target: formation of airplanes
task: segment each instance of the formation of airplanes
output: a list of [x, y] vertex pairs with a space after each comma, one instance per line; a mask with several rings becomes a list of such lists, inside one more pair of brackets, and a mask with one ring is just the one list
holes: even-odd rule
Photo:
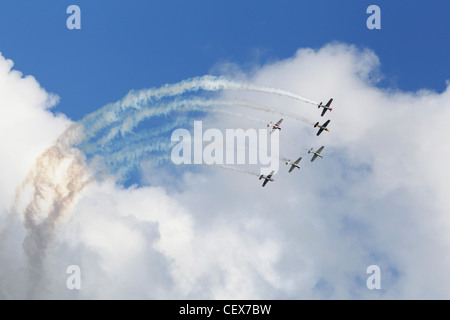
[[[309, 155], [311, 152], [313, 155], [310, 162], [314, 162], [318, 157], [323, 158], [323, 155], [321, 154], [325, 147], [321, 146], [318, 150], [314, 151], [314, 149], [312, 148], [308, 150]], [[328, 126], [331, 120], [328, 120], [321, 125], [317, 122], [315, 123], [314, 128], [320, 128], [316, 134], [318, 136], [324, 131], [329, 132]], [[332, 111], [331, 104], [333, 101], [332, 97], [324, 106], [322, 102], [318, 103], [318, 108], [324, 108], [321, 114], [322, 118], [329, 109], [330, 113]], [[300, 165], [299, 164], [303, 157], [299, 157], [296, 161], [292, 162], [291, 160], [286, 160], [286, 165], [290, 165], [289, 172], [290, 174], [295, 168], [300, 169]], [[280, 126], [284, 119], [280, 119], [277, 123], [268, 122], [267, 127], [271, 127], [272, 129], [270, 132], [271, 135], [275, 130], [281, 130]], [[272, 177], [275, 171], [272, 171], [269, 175], [265, 176], [266, 175], [261, 175], [258, 180], [264, 179], [262, 186], [263, 188], [270, 181], [275, 181]]]

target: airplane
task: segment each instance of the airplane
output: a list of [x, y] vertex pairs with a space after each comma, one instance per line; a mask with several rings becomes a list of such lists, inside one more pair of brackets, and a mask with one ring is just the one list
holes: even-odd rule
[[282, 123], [283, 119], [281, 119], [275, 124], [274, 124], [271, 122], [268, 123], [267, 126], [268, 127], [272, 126], [272, 131], [270, 133], [272, 134], [276, 129], [281, 130], [280, 124]]
[[290, 164], [291, 166], [289, 170], [289, 173], [293, 171], [294, 168], [298, 168], [299, 170], [300, 166], [298, 164], [302, 159], [302, 157], [300, 157], [294, 162], [292, 162], [289, 160], [286, 161], [286, 165]]
[[274, 179], [272, 179], [272, 175], [274, 174], [274, 171], [273, 171], [267, 176], [262, 175], [259, 177], [259, 181], [260, 180], [264, 178], [265, 180], [262, 185], [262, 187], [266, 187], [264, 186], [266, 185], [268, 181], [274, 181]]
[[324, 115], [328, 110], [332, 111], [332, 108], [330, 106], [333, 100], [333, 98], [331, 98], [326, 105], [323, 105], [321, 101], [319, 105], [318, 106], [319, 109], [321, 107], [325, 109], [322, 112], [321, 116], [325, 116]]
[[323, 130], [328, 131], [330, 130], [327, 127], [326, 129], [327, 126], [330, 122], [330, 120], [327, 120], [323, 125], [319, 125], [319, 122], [318, 122], [313, 126], [315, 127], [319, 127], [319, 130], [316, 135], [319, 136], [321, 134]]
[[324, 148], [324, 146], [322, 146], [316, 151], [314, 151], [312, 147], [308, 152], [308, 153], [312, 153], [314, 154], [311, 160], [312, 163], [317, 157], [323, 158], [324, 157], [320, 154]]

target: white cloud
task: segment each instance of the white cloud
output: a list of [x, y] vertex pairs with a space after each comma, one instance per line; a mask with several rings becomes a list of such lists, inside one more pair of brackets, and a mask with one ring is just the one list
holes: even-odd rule
[[[290, 119], [284, 119], [282, 134], [305, 148], [325, 145], [324, 158], [310, 164], [307, 152], [282, 139], [282, 151], [286, 157], [303, 156], [302, 168], [290, 174], [282, 167], [275, 181], [262, 188], [257, 178], [216, 168], [206, 168], [201, 172], [183, 174], [177, 191], [164, 185], [164, 181], [174, 181], [169, 172], [153, 170], [146, 180], [161, 185], [123, 189], [111, 181], [93, 182], [85, 189], [66, 220], [57, 227], [57, 237], [47, 254], [44, 287], [36, 297], [84, 298], [290, 298], [449, 298], [450, 284], [446, 276], [450, 263], [446, 253], [450, 244], [447, 194], [450, 188], [446, 173], [450, 150], [444, 139], [450, 132], [446, 123], [450, 110], [450, 92], [406, 92], [376, 88], [380, 61], [373, 52], [341, 44], [331, 44], [319, 50], [301, 49], [291, 58], [265, 66], [246, 77], [255, 84], [285, 89], [324, 102], [333, 97], [333, 111], [321, 119], [319, 110], [311, 105], [277, 96], [245, 92], [223, 92], [222, 98], [241, 99], [297, 113], [313, 121], [331, 119], [330, 130], [317, 137], [313, 128]], [[16, 187], [22, 182], [36, 157], [55, 140], [70, 122], [45, 110], [57, 101], [41, 89], [35, 80], [10, 71], [12, 63], [1, 58], [0, 63], [1, 131], [0, 149], [7, 155], [0, 163], [8, 174], [0, 183], [3, 222], [12, 203]], [[20, 247], [25, 233], [23, 227], [16, 220], [1, 244], [1, 276], [0, 297], [28, 297], [33, 294], [22, 276], [28, 265]], [[82, 272], [82, 290], [78, 292], [67, 290], [65, 268], [72, 264], [80, 265]], [[373, 263], [381, 267], [382, 291], [371, 291], [366, 288], [366, 268]], [[205, 120], [212, 126], [233, 128], [237, 119], [216, 115]], [[271, 114], [258, 113], [258, 117], [276, 121]], [[234, 73], [244, 76], [233, 66]]]
[[[0, 195], [10, 198], [13, 196], [15, 189], [21, 182], [37, 156], [47, 147], [53, 143], [58, 134], [64, 129], [68, 122], [63, 116], [55, 116], [47, 110], [58, 102], [58, 97], [47, 93], [41, 88], [36, 80], [31, 76], [24, 77], [20, 72], [12, 70], [13, 62], [0, 55], [0, 147], [2, 154], [0, 165], [4, 169], [0, 183]], [[7, 201], [2, 201], [2, 210], [9, 209]]]
[[1, 152], [0, 163], [2, 170], [2, 177], [0, 181], [0, 226], [10, 226], [8, 234], [1, 232], [0, 237], [1, 242], [0, 249], [0, 283], [10, 285], [7, 290], [5, 285], [0, 286], [0, 295], [8, 297], [17, 294], [23, 294], [23, 290], [26, 280], [23, 276], [24, 258], [20, 245], [23, 238], [23, 230], [11, 218], [10, 213], [16, 190], [21, 184], [38, 156], [53, 143], [56, 138], [65, 128], [69, 122], [63, 115], [56, 116], [47, 110], [58, 102], [58, 97], [46, 92], [32, 76], [23, 77], [21, 73], [12, 69], [14, 63], [0, 55], [0, 148]]

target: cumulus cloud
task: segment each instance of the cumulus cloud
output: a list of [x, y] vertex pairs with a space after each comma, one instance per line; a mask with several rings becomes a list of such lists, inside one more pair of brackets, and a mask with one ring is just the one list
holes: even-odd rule
[[[44, 153], [72, 123], [62, 116], [56, 116], [48, 110], [58, 99], [44, 91], [34, 79], [12, 70], [11, 60], [0, 59], [0, 109], [3, 134], [0, 139], [0, 148], [5, 155], [0, 163], [6, 170], [0, 185], [2, 226], [7, 224], [0, 243], [0, 296], [4, 298], [190, 298], [281, 299], [449, 298], [450, 284], [445, 272], [450, 266], [446, 253], [450, 244], [447, 194], [450, 189], [445, 174], [450, 147], [441, 140], [449, 134], [445, 121], [450, 111], [450, 94], [448, 89], [441, 93], [428, 91], [408, 92], [378, 88], [380, 61], [374, 52], [335, 42], [319, 50], [301, 49], [291, 58], [266, 65], [247, 74], [234, 65], [231, 72], [252, 85], [277, 88], [290, 91], [317, 101], [326, 101], [333, 96], [333, 111], [321, 119], [319, 110], [313, 105], [278, 95], [245, 91], [223, 91], [219, 99], [246, 101], [287, 113], [294, 113], [315, 122], [331, 119], [330, 130], [317, 137], [313, 127], [286, 117], [281, 134], [290, 140], [281, 140], [282, 156], [292, 158], [302, 155], [301, 169], [290, 174], [282, 167], [272, 183], [263, 188], [255, 177], [213, 167], [187, 166], [180, 168], [156, 168], [143, 165], [141, 185], [125, 188], [111, 179], [93, 180], [83, 188], [63, 219], [58, 220], [39, 273], [30, 272], [30, 261], [24, 253], [24, 241], [27, 235], [22, 211], [12, 212], [17, 187], [21, 185], [38, 157]], [[206, 116], [204, 123], [216, 128], [257, 127], [261, 124], [220, 114]], [[66, 268], [74, 264], [80, 266], [82, 274], [81, 290], [68, 290]], [[381, 268], [381, 290], [368, 290], [366, 268], [374, 263]], [[324, 158], [311, 163], [304, 148], [325, 146]], [[246, 110], [255, 117], [276, 121], [274, 113]], [[23, 275], [39, 276], [38, 283]], [[229, 66], [219, 69], [225, 73]]]
[[[0, 147], [2, 154], [0, 165], [3, 169], [0, 184], [0, 219], [3, 230], [0, 236], [1, 243], [0, 248], [1, 255], [0, 260], [1, 267], [0, 278], [2, 296], [14, 296], [14, 292], [19, 292], [23, 282], [20, 278], [23, 271], [18, 269], [23, 266], [23, 256], [21, 248], [17, 247], [23, 239], [23, 234], [14, 222], [12, 208], [17, 189], [25, 178], [29, 170], [34, 164], [38, 156], [53, 143], [56, 138], [65, 128], [69, 122], [63, 115], [55, 115], [48, 110], [57, 103], [59, 98], [55, 95], [47, 93], [32, 76], [23, 76], [20, 72], [12, 70], [13, 62], [0, 55]], [[6, 290], [5, 284], [10, 284], [10, 290]], [[12, 284], [17, 281], [17, 286]]]

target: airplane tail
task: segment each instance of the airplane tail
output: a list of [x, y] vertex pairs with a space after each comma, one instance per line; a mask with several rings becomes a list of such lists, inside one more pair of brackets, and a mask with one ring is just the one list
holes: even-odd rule
[[322, 102], [320, 102], [320, 105], [319, 103], [318, 108], [322, 107]]
[[313, 148], [311, 148], [308, 152], [308, 153], [312, 153], [313, 152]]
[[314, 126], [314, 127], [318, 127], [319, 126], [319, 122], [317, 122]]
[[263, 176], [262, 174], [259, 178], [260, 181], [263, 177]]

